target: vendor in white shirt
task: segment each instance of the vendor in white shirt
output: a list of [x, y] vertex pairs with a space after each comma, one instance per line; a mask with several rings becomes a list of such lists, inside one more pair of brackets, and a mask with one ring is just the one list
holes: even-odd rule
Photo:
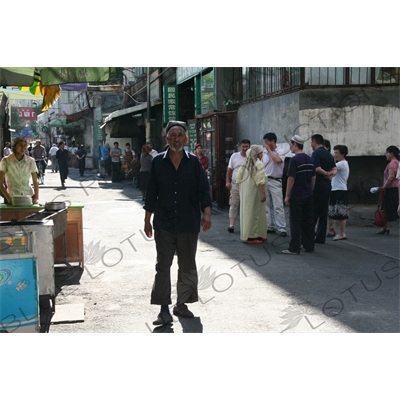
[[[32, 200], [35, 205], [39, 202], [39, 187], [37, 179], [36, 164], [33, 158], [25, 154], [27, 149], [27, 142], [25, 138], [21, 137], [14, 138], [12, 149], [13, 153], [8, 156], [3, 158], [0, 163], [0, 189], [7, 203], [12, 204], [12, 197], [14, 196], [27, 195], [32, 196]], [[30, 178], [32, 178], [34, 188], [32, 189], [30, 182]]]

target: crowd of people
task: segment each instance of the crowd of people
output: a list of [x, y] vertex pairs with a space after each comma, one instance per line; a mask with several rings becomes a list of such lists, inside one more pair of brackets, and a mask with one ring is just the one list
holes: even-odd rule
[[[349, 218], [348, 181], [350, 170], [347, 159], [348, 151], [347, 146], [340, 144], [334, 146], [332, 155], [330, 142], [317, 133], [311, 136], [312, 156], [303, 153], [305, 139], [295, 134], [290, 141], [290, 150], [292, 154], [287, 170], [287, 182], [284, 194], [282, 185], [284, 170], [285, 151], [277, 145], [276, 133], [270, 132], [263, 136], [264, 146], [252, 145], [248, 139], [241, 140], [239, 151], [232, 154], [229, 160], [226, 177], [226, 188], [230, 190], [228, 232], [233, 233], [235, 220], [240, 209], [240, 239], [248, 244], [261, 244], [267, 240], [267, 234], [278, 234], [282, 237], [287, 237], [284, 204], [289, 207], [289, 220], [291, 237], [288, 249], [282, 251], [283, 254], [298, 255], [302, 249], [308, 252], [314, 251], [315, 244], [324, 244], [327, 237], [335, 241], [347, 239], [346, 222]], [[400, 215], [399, 192], [400, 171], [399, 162], [399, 149], [395, 146], [389, 146], [386, 150], [386, 157], [388, 164], [384, 172], [383, 185], [379, 189], [382, 193], [384, 200], [382, 206], [387, 216], [386, 224], [376, 234], [390, 234], [390, 222], [396, 221]]]

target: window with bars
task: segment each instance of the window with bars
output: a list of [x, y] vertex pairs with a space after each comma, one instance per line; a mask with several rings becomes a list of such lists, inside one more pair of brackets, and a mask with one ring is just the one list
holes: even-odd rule
[[244, 100], [265, 95], [265, 94], [277, 92], [288, 89], [292, 87], [299, 86], [301, 81], [300, 76], [300, 67], [243, 67], [243, 73], [242, 77], [243, 87], [243, 98]]
[[336, 86], [369, 85], [400, 84], [399, 67], [243, 67], [242, 72], [243, 96], [243, 100], [246, 100], [302, 86]]

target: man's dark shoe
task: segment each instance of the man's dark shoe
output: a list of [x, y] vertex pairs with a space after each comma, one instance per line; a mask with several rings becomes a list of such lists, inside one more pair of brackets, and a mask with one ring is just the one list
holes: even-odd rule
[[231, 226], [228, 228], [228, 232], [233, 233], [234, 233], [234, 228], [235, 227]]
[[281, 232], [279, 233], [280, 237], [287, 237], [287, 233], [285, 232]]
[[173, 310], [173, 314], [176, 316], [183, 318], [193, 318], [194, 316], [194, 315], [188, 308], [185, 304], [181, 304], [179, 305], [174, 307]]
[[267, 233], [273, 234], [271, 233], [276, 233], [276, 231], [274, 230], [269, 229], [268, 228]]
[[172, 323], [173, 319], [172, 320], [172, 315], [169, 313], [159, 313], [156, 320], [154, 322], [153, 320], [153, 325], [166, 325]]

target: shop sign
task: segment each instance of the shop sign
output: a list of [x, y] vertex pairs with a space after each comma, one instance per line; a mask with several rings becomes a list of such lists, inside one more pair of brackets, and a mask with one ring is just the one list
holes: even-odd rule
[[163, 92], [164, 124], [170, 121], [179, 120], [178, 99], [178, 85], [163, 85]]
[[176, 70], [176, 78], [177, 84], [180, 84], [189, 79], [201, 73], [204, 69], [209, 68], [207, 67], [178, 67]]
[[194, 152], [196, 143], [197, 143], [196, 123], [196, 120], [194, 119], [192, 120], [188, 120], [188, 127], [189, 143], [189, 147], [190, 151]]
[[155, 100], [160, 98], [160, 84], [159, 73], [158, 68], [157, 70], [153, 72], [150, 76], [150, 100]]

